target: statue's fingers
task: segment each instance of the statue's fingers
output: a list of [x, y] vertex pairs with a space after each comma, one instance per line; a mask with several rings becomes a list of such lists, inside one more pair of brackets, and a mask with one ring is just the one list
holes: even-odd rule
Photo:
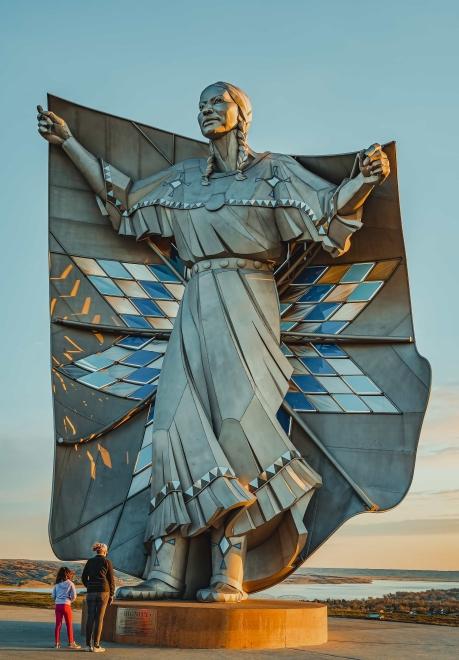
[[57, 115], [53, 112], [52, 111], [48, 111], [44, 113], [43, 113], [46, 117], [50, 119], [52, 123], [56, 123], [60, 124], [63, 123], [63, 120]]
[[366, 149], [364, 153], [369, 157], [373, 156], [372, 155], [381, 151], [381, 145], [378, 143], [373, 143], [371, 146]]
[[37, 105], [38, 118], [44, 117], [47, 116], [48, 112], [49, 111], [44, 110], [42, 106], [41, 105]]
[[46, 134], [50, 132], [48, 128], [41, 126], [40, 127], [39, 125], [38, 130], [42, 135]]
[[369, 156], [369, 159], [371, 163], [376, 162], [381, 160], [381, 152], [376, 152], [378, 151], [374, 152]]

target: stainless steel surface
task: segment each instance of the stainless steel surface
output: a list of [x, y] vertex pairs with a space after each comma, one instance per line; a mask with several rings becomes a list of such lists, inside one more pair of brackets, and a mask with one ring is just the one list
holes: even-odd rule
[[[202, 588], [205, 599], [232, 598], [230, 580], [237, 598], [277, 582], [308, 556], [346, 520], [360, 511], [391, 508], [401, 500], [410, 485], [419, 433], [429, 394], [430, 368], [415, 348], [397, 190], [395, 144], [374, 148], [356, 176], [348, 180], [356, 155], [313, 157], [253, 153], [246, 142], [250, 119], [247, 101], [228, 86], [229, 100], [209, 92], [203, 100], [205, 112], [228, 131], [208, 145], [49, 97], [50, 114], [42, 132], [50, 142], [50, 217], [52, 352], [56, 446], [50, 536], [54, 551], [63, 559], [85, 559], [96, 536], [108, 542], [115, 567], [147, 580], [140, 589], [150, 597], [165, 597], [173, 586], [192, 598]], [[384, 260], [397, 259], [397, 267], [383, 278], [350, 322], [333, 335], [325, 326], [310, 331], [280, 328], [277, 284], [265, 263], [280, 264], [293, 241], [305, 241], [318, 248], [290, 257], [279, 274], [281, 304], [292, 292], [292, 280], [307, 274], [304, 267], [371, 263], [382, 272]], [[320, 360], [320, 346], [339, 347], [361, 376], [359, 401], [366, 414], [347, 413], [337, 394], [320, 392], [316, 412], [299, 412], [283, 406], [292, 415], [287, 434], [275, 416], [288, 389], [294, 359], [285, 357], [279, 345], [281, 338], [295, 353], [302, 374], [310, 374], [301, 357], [311, 355], [333, 374], [333, 358]], [[214, 525], [225, 538], [245, 537], [242, 571], [217, 566], [209, 548], [209, 530]], [[155, 411], [147, 403], [153, 399], [155, 364], [145, 352], [155, 350], [149, 340], [170, 335], [165, 358], [157, 360], [161, 373]], [[129, 384], [125, 358], [138, 370], [140, 402]], [[139, 470], [138, 452], [152, 445], [152, 465]], [[366, 387], [381, 394], [379, 405], [365, 405]], [[183, 295], [184, 267], [200, 264], [193, 272]], [[355, 382], [338, 372], [333, 378], [342, 389]], [[173, 582], [157, 577], [156, 559]], [[212, 574], [226, 579], [227, 587], [212, 582]], [[189, 501], [182, 496], [189, 488], [198, 488]], [[134, 342], [124, 357], [122, 340]], [[332, 380], [317, 374], [317, 387]], [[156, 541], [175, 540], [153, 551]], [[104, 354], [113, 345], [118, 359]], [[298, 450], [294, 461], [281, 457]], [[252, 493], [247, 485], [256, 479], [258, 486]], [[235, 121], [231, 103], [240, 108]]]

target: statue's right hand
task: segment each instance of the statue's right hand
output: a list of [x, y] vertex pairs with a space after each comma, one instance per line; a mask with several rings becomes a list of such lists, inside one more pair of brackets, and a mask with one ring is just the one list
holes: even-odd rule
[[65, 140], [72, 136], [67, 124], [61, 117], [50, 111], [46, 111], [39, 105], [37, 106], [38, 114], [38, 131], [42, 137], [52, 144], [62, 145]]

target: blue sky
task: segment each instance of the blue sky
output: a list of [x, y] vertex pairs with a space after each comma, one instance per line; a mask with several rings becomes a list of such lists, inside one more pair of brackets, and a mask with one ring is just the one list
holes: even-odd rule
[[459, 316], [457, 301], [459, 224], [457, 207], [459, 87], [457, 83], [459, 4], [443, 0], [376, 3], [302, 0], [210, 2], [89, 0], [33, 3], [20, 0], [2, 4], [0, 33], [2, 109], [1, 134], [1, 179], [4, 198], [2, 238], [4, 247], [0, 264], [2, 378], [0, 404], [0, 487], [1, 515], [0, 556], [50, 557], [47, 532], [53, 446], [49, 366], [47, 254], [47, 148], [35, 130], [36, 104], [45, 104], [47, 91], [89, 106], [198, 138], [197, 100], [202, 87], [217, 79], [229, 80], [245, 89], [253, 99], [254, 117], [250, 139], [253, 149], [302, 154], [339, 153], [394, 139], [398, 141], [399, 183], [418, 349], [432, 362], [434, 385], [411, 493], [399, 508], [381, 516], [363, 516], [347, 525], [310, 561], [316, 565], [395, 565], [431, 568], [457, 568], [459, 383], [456, 341]]

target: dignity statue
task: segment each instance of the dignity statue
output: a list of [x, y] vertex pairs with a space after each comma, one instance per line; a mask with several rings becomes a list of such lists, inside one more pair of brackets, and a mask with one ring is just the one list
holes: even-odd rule
[[[52, 111], [39, 108], [38, 131], [51, 145], [50, 239], [57, 450], [51, 534], [54, 550], [63, 558], [82, 558], [94, 535], [109, 543], [116, 567], [144, 578], [138, 586], [121, 588], [118, 597], [153, 599], [192, 597], [208, 602], [238, 602], [252, 592], [279, 582], [348, 517], [363, 509], [386, 509], [401, 499], [411, 479], [416, 444], [430, 382], [428, 365], [415, 353], [396, 195], [388, 154], [377, 143], [353, 156], [317, 160], [252, 150], [247, 141], [253, 110], [247, 94], [234, 85], [220, 81], [205, 88], [199, 99], [198, 123], [208, 146], [86, 110], [51, 97]], [[385, 190], [367, 216], [367, 201], [377, 189]], [[357, 230], [363, 238], [354, 252], [350, 240]], [[149, 158], [155, 149], [156, 162], [149, 168]], [[109, 221], [116, 235], [107, 236]]]

